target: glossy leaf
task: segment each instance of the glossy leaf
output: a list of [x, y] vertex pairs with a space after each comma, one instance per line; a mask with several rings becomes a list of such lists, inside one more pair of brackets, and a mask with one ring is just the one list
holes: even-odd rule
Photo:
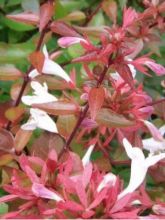
[[56, 33], [62, 36], [68, 36], [72, 37], [70, 36], [77, 37], [81, 37], [72, 27], [68, 25], [61, 21], [55, 21], [51, 24], [51, 28], [52, 32]]
[[74, 103], [65, 101], [54, 101], [56, 102], [51, 102], [44, 104], [36, 104], [32, 105], [32, 107], [41, 109], [41, 110], [45, 111], [49, 114], [56, 115], [64, 115], [73, 114], [79, 111], [78, 105], [77, 107]]
[[29, 24], [27, 24], [15, 21], [1, 15], [0, 18], [2, 23], [6, 26], [13, 30], [22, 32], [23, 31], [29, 31], [34, 29], [35, 27]]
[[6, 165], [12, 161], [13, 160], [13, 156], [10, 154], [4, 154], [0, 156], [0, 166], [2, 166]]
[[88, 99], [90, 112], [91, 114], [91, 118], [94, 120], [97, 114], [101, 108], [104, 102], [105, 94], [104, 88], [100, 87], [101, 88], [93, 88], [90, 90]]
[[62, 20], [67, 21], [75, 21], [84, 20], [86, 17], [84, 13], [80, 11], [75, 11], [73, 12], [72, 12], [63, 18], [62, 19]]
[[0, 63], [4, 64], [5, 63], [19, 63], [24, 59], [26, 59], [29, 54], [34, 50], [34, 45], [32, 43], [28, 42], [29, 43], [13, 44], [0, 43]]
[[14, 21], [23, 23], [33, 25], [37, 25], [39, 22], [39, 16], [36, 14], [35, 14], [28, 12], [22, 12], [24, 13], [14, 14], [16, 15], [10, 14], [6, 16], [6, 17]]
[[54, 8], [53, 3], [52, 1], [48, 1], [48, 2], [42, 5], [40, 9], [40, 21], [39, 28], [40, 32], [43, 30], [51, 18], [52, 17]]
[[[12, 85], [10, 91], [10, 95], [12, 100], [16, 100], [18, 98], [22, 85], [22, 83], [15, 83], [13, 84]], [[31, 87], [27, 86], [24, 91], [23, 95], [27, 94], [30, 88]]]
[[5, 113], [6, 118], [10, 121], [14, 122], [20, 119], [20, 118], [23, 114], [25, 111], [25, 110], [22, 106], [18, 106], [16, 107], [12, 107], [8, 109]]
[[57, 134], [50, 133], [44, 132], [40, 137], [35, 140], [30, 148], [31, 155], [36, 156], [43, 159], [44, 160], [48, 157], [48, 153], [53, 149], [59, 154], [63, 148], [64, 144], [64, 140]]
[[103, 125], [109, 127], [113, 127], [118, 128], [127, 127], [135, 125], [135, 122], [130, 120], [129, 120], [122, 115], [114, 112], [111, 110], [106, 108], [102, 108], [99, 112], [96, 117], [96, 120], [98, 124]]
[[6, 150], [10, 151], [14, 146], [14, 138], [11, 132], [8, 131], [4, 129], [0, 128], [0, 150]]
[[14, 65], [10, 64], [5, 64], [7, 65], [0, 65], [0, 80], [7, 81], [11, 81], [19, 79], [23, 76], [22, 75], [21, 71], [17, 69]]
[[61, 135], [65, 137], [69, 137], [67, 136], [70, 135], [76, 123], [76, 121], [77, 121], [75, 116], [73, 115], [61, 115], [58, 117], [57, 124], [58, 130]]
[[15, 148], [16, 152], [21, 152], [25, 146], [26, 146], [30, 139], [32, 134], [32, 131], [28, 131], [21, 129], [20, 128], [16, 134], [15, 139]]
[[40, 73], [42, 73], [42, 71], [44, 63], [45, 58], [44, 54], [40, 51], [36, 51], [34, 52], [31, 54], [30, 54], [29, 58], [31, 63], [35, 69], [38, 69], [36, 70]]
[[36, 80], [43, 84], [45, 81], [47, 84], [49, 89], [52, 90], [60, 90], [67, 89], [71, 89], [69, 84], [64, 80], [60, 79], [57, 79], [53, 76], [45, 75], [47, 76], [43, 75], [39, 75], [36, 79], [38, 79]]
[[116, 23], [117, 13], [117, 5], [116, 1], [112, 0], [104, 0], [102, 4], [102, 8], [105, 12], [108, 17], [114, 22], [112, 23]]

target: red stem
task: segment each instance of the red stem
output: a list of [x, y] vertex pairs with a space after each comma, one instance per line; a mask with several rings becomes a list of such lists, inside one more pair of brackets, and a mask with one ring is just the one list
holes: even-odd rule
[[[76, 134], [77, 131], [81, 125], [81, 124], [85, 117], [87, 113], [89, 108], [89, 104], [87, 103], [84, 109], [80, 114], [77, 122], [72, 132], [66, 142], [62, 150], [59, 155], [59, 158], [61, 158], [61, 157], [66, 150], [67, 152], [70, 148], [70, 143], [71, 143], [73, 139]], [[107, 72], [109, 68], [109, 67], [112, 63], [111, 56], [109, 59], [109, 64], [106, 66], [104, 68], [101, 74], [99, 79], [98, 79], [96, 87], [99, 88], [102, 83]]]
[[[24, 77], [23, 83], [18, 96], [14, 104], [14, 107], [17, 107], [20, 103], [22, 96], [27, 86], [27, 85], [29, 82], [30, 81], [29, 74], [33, 68], [33, 67], [31, 64], [27, 72]], [[48, 23], [45, 27], [41, 33], [40, 37], [37, 44], [35, 51], [39, 51], [41, 48], [45, 35], [46, 34], [50, 23]], [[9, 130], [10, 130], [10, 128], [12, 123], [10, 120], [7, 124], [6, 129]]]

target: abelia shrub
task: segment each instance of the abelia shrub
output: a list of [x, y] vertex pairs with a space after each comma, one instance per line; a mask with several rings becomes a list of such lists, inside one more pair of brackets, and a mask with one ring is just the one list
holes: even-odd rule
[[[163, 0], [125, 1], [108, 0], [96, 1], [33, 0], [14, 1], [10, 0], [0, 2], [0, 13], [4, 35], [8, 33], [8, 43], [0, 43], [0, 95], [2, 99], [0, 107], [0, 155], [1, 177], [0, 204], [0, 216], [4, 219], [77, 219], [81, 218], [86, 219], [94, 218], [99, 219], [165, 219], [164, 175], [165, 155], [165, 127], [164, 122], [165, 100], [163, 96], [165, 87], [164, 83], [165, 69], [163, 65], [163, 50], [165, 19], [165, 4]], [[0, 41], [5, 40], [0, 35]]]

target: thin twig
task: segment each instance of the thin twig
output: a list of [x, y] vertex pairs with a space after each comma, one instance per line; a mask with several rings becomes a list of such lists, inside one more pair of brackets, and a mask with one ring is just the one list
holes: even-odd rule
[[[31, 64], [27, 72], [24, 76], [24, 78], [21, 89], [20, 90], [19, 94], [14, 104], [14, 107], [17, 107], [20, 103], [22, 96], [30, 80], [29, 75], [30, 72], [32, 71], [33, 67]], [[35, 51], [39, 51], [41, 48], [46, 32], [47, 33], [49, 25], [51, 24], [49, 22], [45, 27], [41, 33], [40, 37], [37, 44]], [[10, 128], [12, 123], [10, 120], [7, 124], [6, 129], [9, 130], [10, 130]]]
[[102, 4], [102, 1], [101, 1], [94, 11], [88, 16], [87, 17], [85, 23], [84, 22], [83, 26], [87, 26], [90, 22], [100, 9]]
[[[89, 108], [89, 104], [87, 103], [85, 107], [84, 108], [84, 109], [80, 114], [77, 122], [72, 132], [66, 142], [62, 150], [59, 155], [59, 158], [61, 158], [61, 157], [66, 150], [67, 152], [70, 148], [70, 144], [75, 136], [77, 131], [81, 125], [81, 124], [85, 117], [87, 113]], [[109, 64], [105, 66], [101, 74], [99, 79], [98, 79], [96, 87], [99, 88], [102, 83], [109, 68], [109, 67], [112, 63], [111, 57], [110, 56], [109, 63]]]

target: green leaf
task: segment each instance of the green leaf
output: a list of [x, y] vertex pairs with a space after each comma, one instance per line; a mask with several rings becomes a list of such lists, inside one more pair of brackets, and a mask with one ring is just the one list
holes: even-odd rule
[[74, 11], [79, 9], [79, 10], [87, 7], [88, 5], [86, 1], [82, 0], [76, 1], [78, 0], [73, 0], [65, 1], [67, 0], [62, 0], [60, 1], [62, 6], [69, 12]]
[[19, 5], [20, 4], [22, 0], [8, 0], [6, 7], [7, 5], [8, 7], [11, 6]]
[[0, 203], [0, 215], [4, 214], [8, 212], [8, 205], [5, 203]]
[[35, 27], [31, 25], [29, 25], [22, 23], [11, 20], [6, 17], [5, 18], [2, 14], [0, 17], [1, 22], [6, 26], [13, 30], [18, 31], [22, 31], [20, 32], [25, 31], [27, 31], [35, 29]]
[[54, 17], [55, 19], [59, 19], [65, 17], [68, 13], [65, 7], [63, 7], [63, 6], [59, 0], [57, 0], [55, 6], [55, 13]]
[[20, 63], [22, 59], [27, 59], [27, 58], [32, 51], [34, 51], [35, 47], [34, 46], [31, 42], [26, 42], [28, 43], [14, 44], [0, 43], [0, 63], [4, 64], [5, 63]]
[[79, 44], [73, 44], [75, 45], [71, 45], [67, 50], [69, 54], [72, 58], [75, 58], [81, 56], [83, 53], [83, 49], [81, 45]]

